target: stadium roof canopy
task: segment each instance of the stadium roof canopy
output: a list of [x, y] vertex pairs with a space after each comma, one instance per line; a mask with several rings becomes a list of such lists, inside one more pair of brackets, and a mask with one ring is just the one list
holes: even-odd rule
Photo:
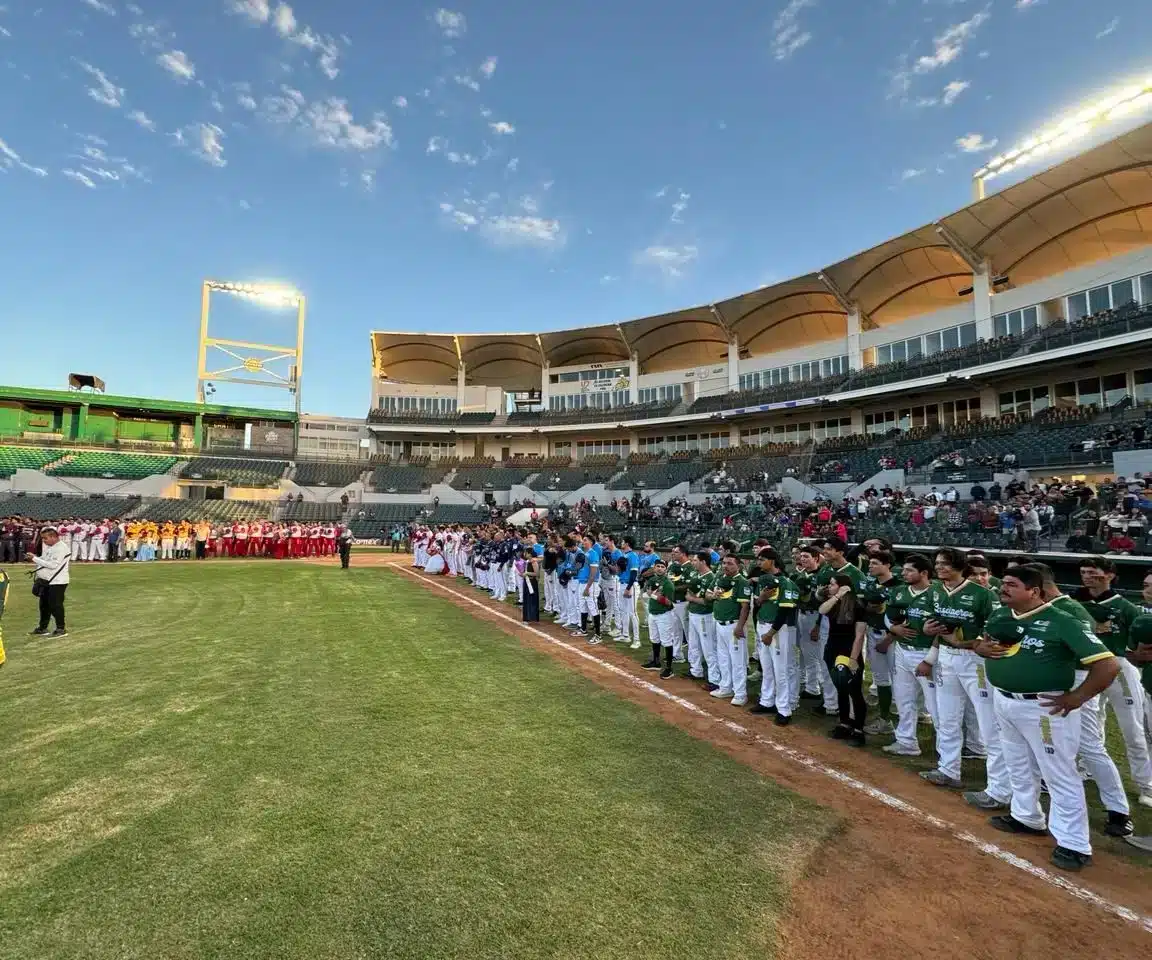
[[544, 363], [554, 368], [581, 364], [625, 362], [635, 353], [644, 373], [712, 365], [727, 358], [727, 345], [735, 335], [743, 352], [761, 355], [845, 337], [849, 305], [859, 310], [865, 327], [893, 325], [919, 315], [970, 302], [973, 270], [987, 261], [993, 276], [1009, 278], [998, 290], [1013, 288], [1152, 244], [1152, 122], [1110, 140], [960, 210], [818, 271], [712, 304], [617, 324], [538, 334], [444, 334], [372, 333], [374, 367], [392, 379], [420, 383], [455, 383], [459, 360], [465, 363], [469, 380], [510, 389], [538, 387]]
[[203, 416], [218, 418], [295, 422], [298, 418], [294, 411], [245, 407], [120, 396], [94, 393], [0, 386], [0, 402], [39, 403], [69, 407], [85, 405], [101, 410], [113, 410], [128, 415], [166, 415]]

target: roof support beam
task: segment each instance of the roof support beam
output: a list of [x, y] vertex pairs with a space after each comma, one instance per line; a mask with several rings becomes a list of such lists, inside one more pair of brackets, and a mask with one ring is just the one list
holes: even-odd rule
[[713, 318], [721, 329], [729, 343], [733, 342], [735, 335], [719, 308], [716, 304], [709, 304], [709, 310]]
[[542, 367], [545, 369], [550, 365], [539, 334], [534, 334], [534, 338], [539, 352]]
[[625, 346], [628, 356], [630, 357], [635, 353], [625, 333], [621, 324], [617, 323], [614, 325], [618, 335]]
[[874, 330], [877, 326], [870, 316], [860, 308], [859, 304], [849, 299], [829, 276], [822, 272], [817, 274], [818, 279], [833, 296], [846, 313], [858, 315], [860, 324], [862, 330]]
[[934, 226], [936, 232], [955, 253], [972, 269], [973, 273], [991, 272], [991, 267], [987, 258], [980, 257], [974, 250], [965, 243], [949, 228], [945, 224], [937, 222]]
[[452, 335], [452, 339], [458, 362], [463, 363], [462, 354], [459, 336], [457, 335]]

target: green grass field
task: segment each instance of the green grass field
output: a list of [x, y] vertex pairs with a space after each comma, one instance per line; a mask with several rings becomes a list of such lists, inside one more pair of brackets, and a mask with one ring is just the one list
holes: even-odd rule
[[835, 817], [530, 649], [404, 577], [384, 570], [257, 563], [79, 567], [69, 592], [69, 639], [29, 638], [34, 600], [17, 577], [4, 623], [10, 661], [0, 674], [0, 955], [22, 960], [162, 958], [577, 957], [770, 957], [791, 885], [815, 851], [839, 827]]

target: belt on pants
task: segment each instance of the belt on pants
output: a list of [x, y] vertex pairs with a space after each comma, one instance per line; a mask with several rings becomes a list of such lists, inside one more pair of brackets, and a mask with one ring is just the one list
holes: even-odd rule
[[1021, 693], [1008, 691], [998, 688], [996, 688], [1000, 694], [1008, 698], [1012, 699], [1030, 701], [1035, 701], [1045, 696], [1052, 697], [1063, 695], [1059, 692], [1037, 693]]
[[722, 626], [733, 625], [737, 623], [737, 621], [727, 621], [715, 620], [716, 624]]

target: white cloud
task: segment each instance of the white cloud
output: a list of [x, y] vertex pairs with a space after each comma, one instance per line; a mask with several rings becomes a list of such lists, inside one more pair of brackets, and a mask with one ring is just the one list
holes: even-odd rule
[[425, 154], [429, 155], [441, 152], [446, 144], [444, 138], [438, 136], [434, 136], [429, 139], [426, 147]]
[[71, 169], [62, 169], [62, 175], [79, 183], [90, 189], [95, 189], [96, 183], [84, 173]]
[[345, 99], [333, 97], [311, 103], [301, 119], [315, 142], [324, 147], [362, 151], [372, 150], [380, 146], [391, 147], [393, 143], [393, 131], [384, 114], [376, 113], [366, 125], [356, 123]]
[[0, 26], [0, 36], [7, 38], [9, 38], [12, 36], [11, 32], [4, 27]]
[[185, 82], [195, 77], [195, 68], [185, 52], [179, 50], [173, 50], [164, 53], [157, 57], [157, 62], [168, 72], [181, 82]]
[[536, 214], [539, 210], [538, 200], [530, 195], [525, 195], [520, 198], [519, 205], [523, 211], [530, 214]]
[[481, 223], [480, 228], [482, 233], [495, 244], [502, 246], [526, 246], [557, 247], [562, 245], [564, 240], [560, 224], [557, 220], [537, 216], [515, 215], [510, 216], [500, 215], [489, 218]]
[[984, 152], [992, 149], [998, 144], [998, 139], [986, 140], [982, 134], [976, 133], [970, 133], [955, 140], [955, 145], [961, 150], [966, 153], [973, 153]]
[[90, 64], [83, 61], [77, 61], [82, 69], [95, 79], [97, 85], [87, 88], [88, 95], [101, 104], [112, 107], [119, 107], [126, 89], [113, 84], [102, 71]]
[[439, 8], [434, 13], [433, 20], [445, 37], [452, 38], [461, 36], [466, 32], [467, 26], [465, 14], [448, 10], [444, 8]]
[[945, 87], [942, 96], [942, 103], [946, 106], [950, 106], [966, 90], [971, 86], [970, 82], [966, 81], [951, 81]]
[[143, 15], [143, 9], [134, 3], [128, 3], [125, 8], [130, 14], [137, 15]]
[[247, 211], [251, 209], [251, 203], [245, 199], [241, 199], [238, 203], [239, 208], [242, 210]]
[[156, 131], [156, 123], [144, 112], [140, 110], [135, 110], [128, 114], [129, 118], [135, 122], [145, 130], [152, 131]]
[[82, 2], [91, 8], [110, 16], [116, 16], [116, 9], [102, 0], [82, 0]]
[[452, 204], [447, 202], [442, 202], [439, 206], [441, 212], [447, 215], [456, 225], [462, 227], [465, 231], [475, 226], [479, 223], [479, 218], [475, 215]]
[[511, 123], [504, 121], [499, 121], [488, 124], [493, 133], [497, 135], [510, 135], [515, 133], [515, 128]]
[[478, 92], [480, 89], [480, 85], [475, 79], [468, 75], [455, 75], [453, 79], [455, 83]]
[[393, 105], [400, 109], [404, 109], [408, 107], [408, 101], [406, 97], [402, 96], [398, 96], [393, 99]]
[[683, 222], [682, 216], [687, 207], [691, 195], [680, 189], [677, 200], [672, 203], [672, 213], [670, 217], [670, 222], [679, 223]]
[[243, 92], [237, 95], [237, 103], [244, 109], [251, 111], [255, 111], [258, 105], [256, 100], [247, 92]]
[[277, 6], [272, 18], [273, 27], [279, 35], [286, 38], [291, 36], [295, 33], [297, 22], [293, 10], [289, 5], [282, 3]]
[[193, 154], [214, 167], [223, 168], [227, 163], [223, 156], [224, 148], [222, 142], [225, 136], [223, 130], [216, 125], [203, 123], [194, 123], [178, 130], [172, 134], [177, 143], [188, 148]]
[[487, 58], [480, 66], [479, 71], [484, 77], [490, 79], [496, 71], [498, 61], [497, 57], [493, 56]]
[[2, 139], [0, 139], [0, 171], [4, 171], [13, 167], [18, 167], [41, 177], [47, 176], [47, 172], [44, 168], [32, 165], [23, 160], [23, 158]]
[[991, 16], [989, 7], [985, 7], [966, 20], [949, 27], [933, 39], [933, 54], [918, 57], [913, 68], [915, 73], [920, 74], [929, 73], [953, 62], [961, 55], [966, 44], [970, 41], [977, 31]]
[[616, 282], [619, 279], [613, 275], [602, 275], [599, 281], [601, 285], [609, 285]]
[[376, 171], [372, 169], [367, 169], [362, 171], [359, 178], [361, 185], [366, 191], [370, 192], [374, 190]]
[[925, 169], [909, 168], [902, 171], [900, 178], [902, 181], [906, 181], [917, 178], [925, 174], [926, 170]]
[[1037, 4], [1040, 0], [1016, 0], [1015, 7], [1019, 10], [1027, 8]]
[[100, 167], [92, 167], [84, 164], [83, 169], [100, 179], [108, 181], [119, 181], [120, 177], [118, 173], [112, 170]]
[[1114, 17], [1101, 31], [1096, 34], [1096, 39], [1099, 40], [1108, 36], [1115, 32], [1120, 23], [1120, 17]]
[[232, 0], [231, 7], [232, 12], [247, 17], [252, 23], [265, 23], [269, 20], [271, 12], [268, 0]]
[[513, 157], [508, 162], [505, 169], [511, 173], [517, 172], [519, 165], [519, 158]]
[[800, 24], [799, 15], [804, 9], [815, 5], [817, 0], [790, 0], [779, 13], [773, 23], [773, 35], [771, 47], [774, 58], [779, 61], [784, 61], [810, 42], [813, 35]]
[[454, 151], [448, 151], [445, 155], [449, 162], [457, 165], [462, 164], [468, 166], [476, 166], [478, 162], [476, 157], [468, 153], [461, 153]]
[[661, 245], [652, 245], [635, 255], [634, 261], [638, 266], [658, 269], [666, 278], [676, 278], [681, 276], [686, 268], [698, 258], [698, 248], [694, 245], [671, 246]]

